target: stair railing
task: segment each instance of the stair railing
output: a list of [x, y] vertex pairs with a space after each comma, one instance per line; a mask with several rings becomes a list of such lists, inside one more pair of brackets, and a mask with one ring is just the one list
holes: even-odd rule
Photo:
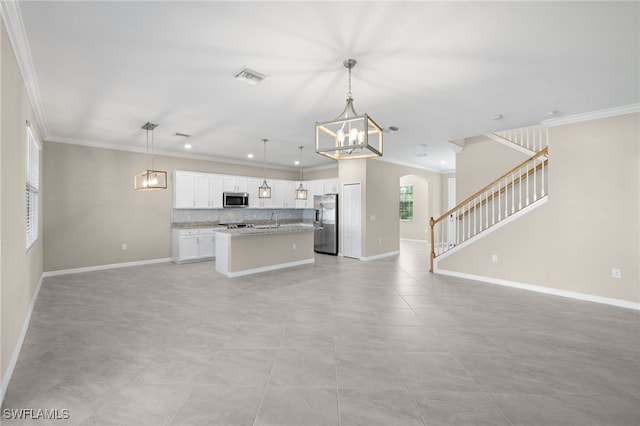
[[493, 134], [507, 141], [515, 144], [527, 149], [532, 152], [539, 152], [548, 145], [548, 127], [541, 125], [532, 126], [495, 132]]
[[436, 219], [430, 217], [430, 272], [433, 272], [435, 258], [441, 255], [511, 216], [547, 195], [547, 183], [548, 147], [544, 147], [533, 156], [510, 170], [463, 201]]

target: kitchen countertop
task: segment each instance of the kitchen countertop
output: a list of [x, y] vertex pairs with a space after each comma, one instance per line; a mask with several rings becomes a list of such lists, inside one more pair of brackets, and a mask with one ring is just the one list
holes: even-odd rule
[[314, 226], [312, 224], [297, 223], [293, 224], [283, 224], [276, 227], [237, 228], [233, 229], [221, 229], [216, 232], [228, 234], [231, 236], [252, 236], [270, 234], [278, 234], [296, 232], [305, 232], [314, 230]]
[[175, 222], [170, 225], [174, 229], [188, 229], [209, 228], [227, 228], [222, 226], [217, 222]]

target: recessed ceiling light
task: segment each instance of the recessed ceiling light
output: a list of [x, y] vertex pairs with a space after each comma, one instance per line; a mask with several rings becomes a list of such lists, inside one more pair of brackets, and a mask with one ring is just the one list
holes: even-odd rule
[[444, 160], [443, 161], [442, 159], [441, 164], [445, 164], [448, 162]]
[[491, 116], [488, 118], [491, 120], [496, 120], [501, 119], [504, 117], [500, 114], [495, 115]]
[[267, 76], [256, 71], [250, 69], [244, 66], [240, 71], [233, 75], [237, 80], [242, 81], [253, 86], [257, 85], [263, 80], [267, 77]]
[[299, 165], [300, 163], [300, 161], [299, 160], [295, 160], [294, 163], [295, 165]]
[[185, 144], [184, 147], [186, 149], [191, 149], [192, 147], [192, 145], [190, 144]]
[[246, 156], [251, 159], [252, 158], [254, 158], [254, 155], [250, 153]]

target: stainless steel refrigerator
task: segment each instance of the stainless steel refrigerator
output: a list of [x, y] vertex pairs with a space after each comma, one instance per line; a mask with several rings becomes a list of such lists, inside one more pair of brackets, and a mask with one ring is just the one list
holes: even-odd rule
[[320, 253], [338, 255], [338, 194], [326, 194], [324, 195], [318, 195], [314, 196], [314, 251]]

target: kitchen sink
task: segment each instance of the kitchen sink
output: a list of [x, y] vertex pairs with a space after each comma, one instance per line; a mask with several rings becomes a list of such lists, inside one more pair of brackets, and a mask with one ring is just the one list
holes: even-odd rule
[[254, 228], [257, 229], [267, 229], [276, 228], [280, 226], [279, 224], [266, 224], [262, 225], [254, 225]]

